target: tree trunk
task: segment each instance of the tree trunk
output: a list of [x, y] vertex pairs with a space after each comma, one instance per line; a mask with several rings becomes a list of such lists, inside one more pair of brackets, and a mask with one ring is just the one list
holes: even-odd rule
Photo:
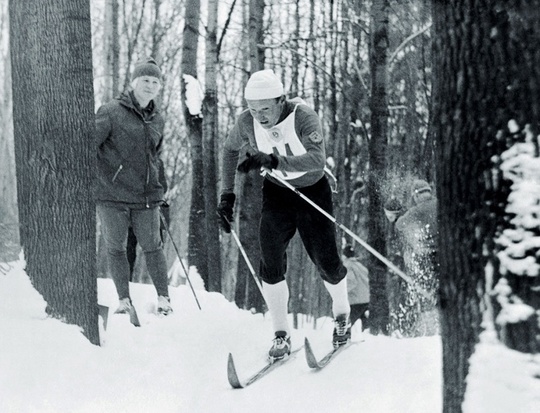
[[218, 121], [216, 76], [218, 56], [217, 51], [217, 19], [218, 5], [217, 0], [208, 0], [208, 17], [206, 41], [206, 86], [203, 110], [203, 143], [204, 165], [204, 193], [206, 213], [206, 233], [208, 261], [208, 291], [221, 292], [221, 268], [220, 251], [218, 217], [214, 212], [217, 205], [217, 146], [216, 142]]
[[[540, 13], [540, 1], [495, 2], [484, 0], [472, 0], [451, 3], [436, 1], [433, 6], [434, 59], [433, 104], [434, 134], [436, 138], [439, 206], [439, 244], [440, 256], [444, 394], [443, 409], [445, 413], [462, 411], [470, 357], [478, 340], [482, 319], [481, 305], [484, 289], [504, 277], [512, 291], [520, 300], [538, 310], [538, 296], [530, 287], [539, 278], [511, 272], [502, 273], [495, 253], [500, 249], [493, 240], [502, 229], [517, 225], [508, 218], [515, 216], [504, 211], [508, 203], [509, 183], [502, 180], [494, 162], [509, 145], [522, 141], [526, 130], [538, 137], [540, 121], [540, 85], [531, 79], [539, 79], [540, 56], [538, 52]], [[521, 343], [529, 342], [525, 337], [538, 335], [538, 321], [510, 324], [518, 329]], [[488, 277], [486, 269], [488, 263], [494, 267], [493, 282]], [[524, 251], [525, 256], [535, 256], [536, 249]], [[537, 142], [533, 142], [535, 156], [539, 157]], [[536, 351], [533, 340], [527, 351]], [[497, 327], [505, 332], [505, 324]], [[538, 227], [530, 229], [538, 234]], [[516, 128], [508, 129], [515, 122]]]
[[[201, 115], [197, 113], [191, 114], [186, 104], [186, 80], [183, 76], [182, 83], [182, 102], [188, 136], [190, 141], [190, 152], [192, 181], [191, 186], [191, 199], [188, 236], [188, 258], [189, 266], [195, 267], [203, 280], [208, 287], [208, 267], [206, 235], [204, 189], [204, 169], [203, 165], [202, 120]], [[185, 24], [183, 36], [182, 65], [182, 72], [184, 76], [188, 75], [197, 78], [197, 55], [199, 32], [200, 6], [200, 0], [187, 0], [185, 7]]]
[[[17, 260], [20, 249], [19, 234], [17, 218], [15, 160], [12, 121], [11, 65], [9, 57], [9, 48], [5, 47], [0, 53], [0, 72], [2, 76], [0, 80], [0, 94], [1, 98], [0, 113], [0, 198], [2, 202], [0, 206], [0, 249], [0, 262], [8, 262]], [[0, 10], [0, 42], [6, 42], [8, 35], [8, 24], [7, 6], [1, 5], [5, 10]]]
[[[385, 231], [381, 188], [385, 178], [388, 125], [387, 70], [388, 40], [388, 24], [389, 0], [374, 0], [372, 4], [371, 43], [370, 59], [371, 73], [371, 136], [369, 144], [369, 176], [367, 187], [369, 199], [368, 212], [368, 242], [373, 248], [382, 253], [386, 250]], [[369, 265], [370, 299], [370, 330], [372, 334], [386, 334], [389, 320], [388, 305], [388, 297], [386, 287], [386, 270], [383, 264], [374, 256], [370, 254]]]
[[[260, 259], [259, 236], [259, 224], [262, 205], [262, 196], [261, 192], [262, 180], [259, 174], [250, 173], [244, 175], [238, 207], [239, 235], [243, 246], [255, 269], [258, 270]], [[264, 68], [264, 50], [260, 45], [264, 44], [263, 32], [264, 0], [249, 0], [249, 17], [248, 30], [249, 36], [250, 74]], [[259, 292], [246, 264], [241, 256], [239, 256], [237, 283], [235, 299], [237, 305], [242, 308], [254, 308], [258, 311], [262, 311], [264, 300]]]
[[104, 49], [106, 66], [105, 73], [107, 80], [102, 102], [107, 102], [113, 99], [119, 92], [119, 59], [120, 49], [118, 28], [119, 10], [118, 0], [107, 0], [105, 6], [105, 19], [104, 23], [105, 33], [105, 45]]
[[39, 2], [15, 0], [10, 2], [10, 41], [13, 72], [13, 108], [20, 230], [27, 265], [26, 270], [36, 290], [40, 292], [47, 303], [47, 312], [52, 316], [80, 326], [91, 343], [99, 345], [95, 241], [95, 205], [92, 189], [95, 168], [94, 119], [90, 9], [88, 0], [44, 0]]

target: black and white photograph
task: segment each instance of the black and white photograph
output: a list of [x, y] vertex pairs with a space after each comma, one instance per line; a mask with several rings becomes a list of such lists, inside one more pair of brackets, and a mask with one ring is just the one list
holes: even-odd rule
[[0, 0], [0, 413], [535, 413], [540, 411], [540, 0]]

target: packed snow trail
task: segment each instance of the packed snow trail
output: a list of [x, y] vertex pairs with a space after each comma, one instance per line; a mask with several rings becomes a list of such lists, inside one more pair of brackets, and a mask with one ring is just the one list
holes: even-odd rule
[[[45, 316], [45, 301], [33, 288], [20, 264], [6, 275], [0, 275], [0, 411], [4, 413], [36, 412], [67, 413], [123, 412], [138, 413], [200, 413], [292, 411], [296, 412], [431, 413], [441, 411], [441, 349], [439, 337], [398, 340], [386, 337], [377, 337], [353, 331], [353, 340], [362, 338], [365, 342], [350, 347], [322, 371], [315, 373], [308, 367], [302, 353], [263, 379], [240, 391], [230, 388], [227, 377], [227, 354], [233, 353], [237, 364], [244, 371], [256, 370], [266, 363], [266, 355], [273, 337], [270, 321], [262, 315], [240, 310], [220, 294], [197, 291], [203, 310], [199, 310], [187, 286], [170, 287], [173, 314], [160, 318], [154, 314], [156, 295], [153, 285], [131, 284], [133, 302], [138, 311], [141, 327], [132, 327], [127, 316], [113, 314], [117, 300], [112, 280], [99, 279], [99, 303], [111, 307], [107, 331], [102, 334], [102, 347], [91, 345], [76, 327]], [[302, 345], [307, 336], [315, 353], [322, 355], [330, 348], [333, 324], [330, 319], [320, 319], [316, 331], [308, 324], [291, 333], [293, 347]]]

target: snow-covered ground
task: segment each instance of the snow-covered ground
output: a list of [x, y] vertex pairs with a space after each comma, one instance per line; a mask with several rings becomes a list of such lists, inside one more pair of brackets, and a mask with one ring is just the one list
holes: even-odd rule
[[[284, 366], [246, 389], [234, 390], [229, 385], [225, 374], [229, 351], [234, 354], [240, 379], [245, 378], [265, 363], [265, 354], [271, 343], [271, 324], [267, 318], [237, 308], [220, 294], [196, 290], [203, 311], [198, 309], [188, 286], [171, 287], [171, 297], [175, 312], [167, 318], [158, 318], [152, 312], [155, 301], [155, 291], [151, 285], [131, 284], [132, 294], [142, 326], [137, 328], [130, 325], [125, 315], [110, 316], [107, 331], [102, 333], [102, 347], [91, 345], [77, 327], [46, 317], [44, 300], [32, 287], [21, 262], [16, 262], [7, 274], [0, 273], [0, 413], [49, 412], [53, 413], [96, 412], [162, 413], [169, 412], [210, 413], [217, 412], [291, 412], [434, 413], [442, 410], [441, 346], [439, 337], [400, 339], [373, 336], [354, 331], [354, 340], [359, 341], [322, 371], [313, 373], [306, 365], [303, 352]], [[517, 381], [518, 390], [499, 381], [497, 387], [484, 385], [497, 371], [475, 369], [477, 380], [472, 387], [474, 391], [468, 399], [468, 412], [508, 412], [505, 406], [497, 411], [497, 403], [484, 404], [488, 398], [504, 397], [513, 404], [512, 413], [540, 411], [521, 409], [533, 407], [539, 380]], [[328, 319], [320, 322], [317, 331], [308, 324], [292, 333], [293, 347], [300, 345], [307, 335], [319, 357], [330, 349], [332, 322]], [[114, 309], [118, 302], [112, 281], [99, 279], [99, 302]], [[490, 342], [485, 351], [477, 356], [479, 364], [492, 366], [491, 354], [505, 360], [506, 350]], [[532, 362], [514, 353], [514, 360], [504, 370]], [[528, 399], [532, 403], [518, 405], [518, 400]]]

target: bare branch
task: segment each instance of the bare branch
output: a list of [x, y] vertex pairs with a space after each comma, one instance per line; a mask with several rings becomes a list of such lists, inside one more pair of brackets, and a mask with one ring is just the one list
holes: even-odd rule
[[430, 29], [432, 24], [430, 23], [421, 29], [417, 32], [412, 34], [403, 41], [396, 49], [389, 58], [388, 61], [389, 66], [397, 56], [398, 53], [409, 43], [414, 39], [424, 33], [429, 29]]

